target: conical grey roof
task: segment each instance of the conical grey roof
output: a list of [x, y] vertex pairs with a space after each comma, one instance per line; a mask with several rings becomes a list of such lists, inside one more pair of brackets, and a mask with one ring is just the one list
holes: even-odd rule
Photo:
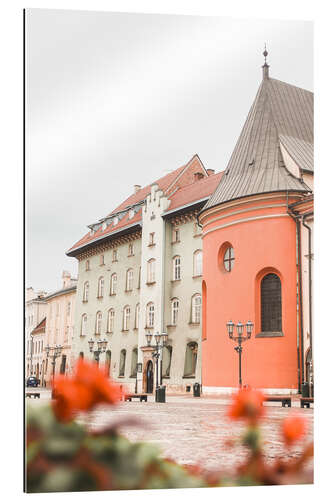
[[278, 80], [267, 77], [262, 81], [226, 170], [217, 188], [208, 201], [203, 210], [216, 205], [235, 199], [256, 194], [281, 191], [311, 191], [306, 184], [289, 172], [285, 166], [281, 150], [281, 144], [302, 171], [313, 171], [313, 93]]

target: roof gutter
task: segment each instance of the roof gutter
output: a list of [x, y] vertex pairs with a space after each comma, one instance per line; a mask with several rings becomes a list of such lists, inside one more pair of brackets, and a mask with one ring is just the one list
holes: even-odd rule
[[297, 290], [296, 294], [297, 306], [297, 360], [298, 382], [298, 392], [301, 393], [301, 385], [304, 381], [304, 347], [303, 336], [304, 334], [303, 317], [302, 283], [302, 268], [301, 249], [300, 226], [300, 216], [295, 213], [288, 204], [288, 191], [287, 194], [287, 212], [291, 218], [295, 221], [296, 227], [296, 276], [297, 274], [296, 282]]
[[310, 226], [305, 223], [306, 218], [313, 216], [313, 211], [302, 216], [302, 224], [308, 231], [308, 251], [309, 265], [308, 263], [309, 270], [308, 274], [309, 284], [309, 323], [310, 345], [310, 382], [309, 380], [310, 397], [314, 396], [313, 395], [313, 382], [311, 385], [311, 378], [313, 381], [313, 361], [312, 338], [312, 230]]

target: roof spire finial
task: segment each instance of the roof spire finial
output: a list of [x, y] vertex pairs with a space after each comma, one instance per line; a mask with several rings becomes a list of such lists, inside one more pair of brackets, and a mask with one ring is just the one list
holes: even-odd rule
[[264, 65], [262, 66], [263, 70], [263, 79], [268, 78], [269, 78], [269, 65], [268, 65], [266, 60], [268, 53], [266, 46], [266, 42], [265, 44], [263, 54], [265, 59], [264, 61]]

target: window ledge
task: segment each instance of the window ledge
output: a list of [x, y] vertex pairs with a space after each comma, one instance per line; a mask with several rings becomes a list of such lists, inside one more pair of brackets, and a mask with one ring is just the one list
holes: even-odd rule
[[112, 334], [114, 332], [112, 331], [107, 331], [104, 333], [108, 334]]
[[131, 374], [129, 378], [134, 379], [136, 379], [136, 375], [132, 374], [132, 376]]
[[176, 240], [178, 241], [171, 241], [172, 246], [173, 245], [181, 242], [181, 240]]
[[129, 332], [129, 329], [122, 329], [121, 332], [125, 333]]
[[117, 293], [111, 293], [108, 295], [113, 296], [117, 295], [115, 294]]
[[139, 329], [136, 327], [134, 327], [133, 330], [136, 331]]
[[134, 290], [132, 289], [128, 289], [130, 290], [125, 290], [125, 293], [130, 293]]
[[97, 299], [101, 299], [105, 296], [101, 295], [96, 297]]
[[146, 285], [149, 286], [153, 285], [157, 282], [156, 281], [152, 281], [150, 282], [146, 282]]
[[170, 375], [162, 375], [162, 379], [170, 379]]
[[125, 378], [125, 376], [123, 375], [118, 375], [118, 378]]
[[181, 378], [186, 379], [194, 379], [197, 377], [194, 375], [185, 375]]
[[112, 260], [112, 263], [118, 262], [118, 259], [114, 259], [116, 260]]
[[134, 254], [128, 254], [128, 257], [134, 257], [136, 255]]
[[96, 336], [100, 336], [101, 334], [97, 332], [94, 332], [95, 337]]
[[174, 328], [178, 325], [176, 324], [169, 324], [165, 326], [168, 328]]
[[201, 238], [202, 237], [202, 233], [200, 234], [194, 234], [193, 237], [195, 238], [199, 238], [200, 237]]
[[84, 338], [82, 337], [86, 337], [86, 334], [82, 334], [81, 332], [80, 337]]
[[102, 263], [101, 265], [100, 263], [100, 266], [104, 266], [105, 264], [106, 263]]
[[87, 300], [82, 300], [82, 303], [87, 303], [89, 301]]
[[181, 281], [181, 278], [177, 279], [170, 280], [171, 282], [172, 283], [176, 283]]
[[154, 243], [146, 245], [149, 247], [153, 247], [156, 246], [156, 243]]
[[154, 328], [154, 326], [145, 326], [144, 329], [147, 330], [153, 330]]
[[256, 337], [254, 338], [267, 338], [280, 337], [284, 337], [284, 336], [283, 332], [276, 331], [274, 332], [260, 332], [254, 336]]
[[202, 274], [198, 275], [193, 275], [192, 278], [202, 278]]
[[194, 326], [200, 326], [201, 323], [199, 322], [190, 322], [187, 324]]

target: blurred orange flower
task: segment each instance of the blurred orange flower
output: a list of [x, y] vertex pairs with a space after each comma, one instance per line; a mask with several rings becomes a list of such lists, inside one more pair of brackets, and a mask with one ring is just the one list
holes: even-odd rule
[[119, 386], [112, 383], [106, 376], [104, 370], [99, 369], [98, 364], [87, 362], [81, 359], [77, 363], [74, 377], [68, 377], [61, 375], [55, 377], [53, 390], [54, 396], [53, 409], [56, 416], [60, 421], [68, 421], [72, 419], [76, 411], [88, 411], [98, 404], [102, 403], [115, 404], [121, 399], [122, 392]]
[[286, 444], [290, 445], [303, 437], [306, 431], [306, 424], [305, 420], [302, 416], [294, 414], [289, 416], [283, 421], [282, 426], [282, 430], [284, 439]]
[[233, 401], [230, 407], [228, 412], [228, 416], [232, 419], [238, 420], [239, 419], [243, 419], [247, 420], [250, 424], [255, 424], [260, 417], [264, 415], [265, 411], [262, 403], [265, 399], [264, 395], [259, 391], [248, 388], [243, 388], [238, 391], [238, 393], [232, 396]]

